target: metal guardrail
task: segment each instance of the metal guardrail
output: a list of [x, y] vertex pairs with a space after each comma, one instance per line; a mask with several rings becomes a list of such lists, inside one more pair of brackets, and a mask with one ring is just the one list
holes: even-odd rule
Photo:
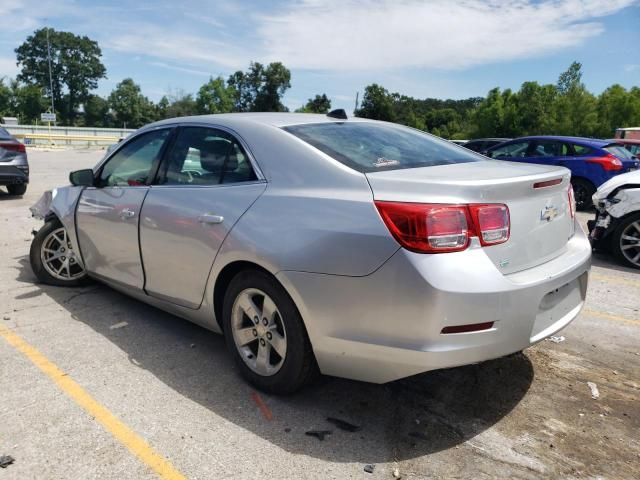
[[88, 127], [49, 127], [45, 125], [4, 125], [2, 126], [17, 138], [23, 141], [25, 145], [45, 146], [94, 147], [107, 146], [117, 142], [136, 130], [128, 129], [94, 128]]

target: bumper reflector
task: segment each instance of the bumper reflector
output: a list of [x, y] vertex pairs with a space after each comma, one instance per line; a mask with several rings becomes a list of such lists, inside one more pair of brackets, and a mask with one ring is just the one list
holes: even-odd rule
[[486, 322], [484, 323], [471, 324], [452, 326], [444, 327], [441, 332], [441, 334], [447, 334], [462, 333], [480, 331], [487, 330], [492, 328], [495, 322]]

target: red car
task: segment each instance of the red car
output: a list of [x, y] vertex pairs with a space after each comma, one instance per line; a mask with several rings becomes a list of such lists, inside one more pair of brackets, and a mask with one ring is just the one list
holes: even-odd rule
[[640, 139], [620, 138], [616, 138], [609, 141], [624, 145], [625, 149], [631, 152], [631, 154], [635, 156], [640, 159]]

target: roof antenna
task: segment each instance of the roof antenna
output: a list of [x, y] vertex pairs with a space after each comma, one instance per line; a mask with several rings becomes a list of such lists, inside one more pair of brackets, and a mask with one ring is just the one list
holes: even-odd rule
[[345, 120], [348, 118], [346, 113], [344, 109], [335, 109], [333, 110], [327, 114], [327, 117]]

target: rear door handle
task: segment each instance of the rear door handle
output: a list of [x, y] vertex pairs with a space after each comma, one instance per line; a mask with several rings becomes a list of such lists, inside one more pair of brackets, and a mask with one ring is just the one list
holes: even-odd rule
[[223, 222], [225, 217], [218, 215], [209, 214], [205, 214], [198, 217], [198, 222], [204, 224], [219, 224]]
[[126, 208], [122, 210], [121, 209], [120, 216], [122, 219], [126, 219], [131, 218], [135, 216], [135, 211], [131, 210], [133, 209]]

